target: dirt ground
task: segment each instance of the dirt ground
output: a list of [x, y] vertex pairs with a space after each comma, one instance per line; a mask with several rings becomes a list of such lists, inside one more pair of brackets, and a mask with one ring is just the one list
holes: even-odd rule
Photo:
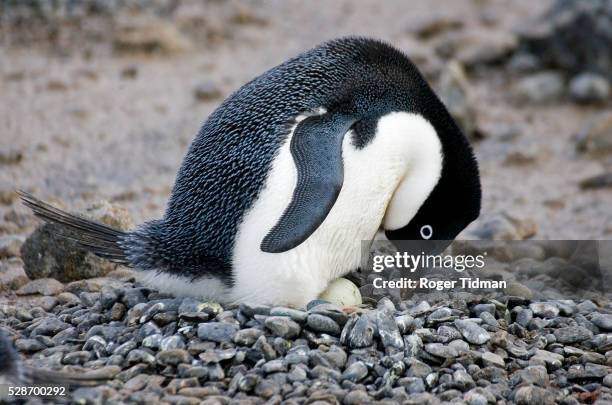
[[[18, 187], [46, 199], [63, 201], [75, 208], [99, 199], [108, 199], [128, 208], [136, 223], [161, 216], [181, 159], [202, 122], [224, 98], [248, 80], [288, 58], [323, 41], [346, 35], [363, 35], [383, 39], [415, 56], [417, 65], [431, 61], [433, 43], [416, 38], [412, 29], [431, 15], [448, 14], [463, 19], [463, 30], [477, 30], [485, 39], [489, 31], [509, 31], [546, 8], [548, 1], [395, 1], [276, 1], [184, 3], [174, 18], [183, 22], [182, 29], [194, 44], [189, 51], [174, 53], [114, 52], [110, 45], [114, 24], [93, 39], [73, 35], [69, 40], [20, 42], [17, 35], [5, 29], [0, 48], [0, 151], [23, 156], [19, 162], [0, 165], [0, 191], [2, 195], [0, 234], [26, 234], [36, 222], [10, 191]], [[484, 195], [483, 220], [503, 211], [522, 219], [533, 219], [538, 225], [537, 239], [611, 239], [612, 233], [612, 194], [609, 189], [581, 190], [578, 182], [605, 169], [606, 161], [577, 153], [574, 139], [590, 119], [611, 106], [581, 107], [563, 100], [548, 106], [522, 106], [512, 100], [511, 91], [515, 78], [503, 69], [492, 68], [468, 76], [474, 91], [479, 125], [490, 132], [485, 139], [473, 142], [481, 168]], [[220, 90], [222, 96], [203, 101], [194, 96], [195, 89], [204, 83]], [[514, 136], [503, 136], [503, 128], [513, 128]], [[512, 157], [518, 156], [519, 164], [512, 164]], [[437, 60], [440, 68], [448, 61]]]

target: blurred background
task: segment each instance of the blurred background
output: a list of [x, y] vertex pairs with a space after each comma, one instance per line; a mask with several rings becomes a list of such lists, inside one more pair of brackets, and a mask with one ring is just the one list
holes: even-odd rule
[[384, 39], [407, 53], [433, 86], [472, 141], [481, 167], [485, 202], [481, 218], [464, 233], [465, 237], [508, 239], [612, 239], [612, 122], [610, 81], [612, 77], [612, 1], [451, 0], [359, 1], [101, 0], [0, 0], [0, 238], [0, 258], [23, 239], [37, 222], [18, 202], [15, 187], [75, 209], [101, 199], [126, 207], [134, 223], [161, 216], [182, 157], [202, 122], [225, 97], [261, 72], [325, 40], [347, 35], [362, 35]]

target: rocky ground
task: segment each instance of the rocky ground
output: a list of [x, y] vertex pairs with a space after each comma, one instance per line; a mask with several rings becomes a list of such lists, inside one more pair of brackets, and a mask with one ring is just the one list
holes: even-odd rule
[[[0, 321], [28, 366], [75, 371], [94, 370], [110, 381], [102, 386], [73, 389], [70, 398], [80, 403], [128, 402], [213, 403], [247, 402], [344, 403], [392, 402], [399, 403], [605, 403], [612, 400], [612, 307], [609, 287], [612, 261], [593, 267], [540, 243], [514, 245], [496, 256], [487, 276], [510, 281], [506, 289], [480, 292], [379, 291], [372, 288], [372, 274], [358, 271], [349, 277], [360, 286], [365, 305], [346, 309], [314, 302], [306, 309], [251, 307], [223, 308], [217, 304], [167, 297], [139, 285], [132, 273], [74, 249], [70, 241], [53, 238], [53, 228], [40, 225], [17, 199], [14, 188], [22, 188], [66, 208], [122, 228], [161, 215], [180, 160], [203, 119], [234, 89], [271, 66], [326, 39], [353, 33], [389, 40], [412, 57], [473, 141], [482, 172], [484, 206], [481, 218], [461, 236], [478, 239], [609, 239], [612, 234], [612, 118], [610, 105], [612, 2], [458, 0], [454, 1], [403, 1], [265, 2], [158, 0], [146, 3], [128, 0], [61, 3], [55, 8], [44, 1], [18, 2], [0, 1]], [[391, 280], [399, 275], [391, 268], [383, 274]]]
[[24, 286], [18, 294], [42, 293], [27, 306], [16, 303], [2, 308], [2, 324], [15, 334], [15, 347], [30, 358], [30, 366], [76, 372], [96, 369], [96, 376], [110, 379], [102, 386], [77, 388], [70, 397], [78, 403], [205, 403], [209, 404], [244, 403], [387, 403], [436, 404], [445, 402], [477, 404], [498, 403], [539, 404], [607, 403], [612, 400], [612, 305], [608, 302], [559, 300], [540, 302], [516, 296], [488, 299], [469, 293], [453, 293], [426, 300], [404, 300], [397, 306], [385, 297], [372, 307], [342, 309], [330, 303], [311, 302], [306, 310], [245, 305], [233, 309], [189, 298], [170, 298], [132, 284], [132, 275], [118, 270], [105, 279], [92, 279], [64, 284], [41, 279]]

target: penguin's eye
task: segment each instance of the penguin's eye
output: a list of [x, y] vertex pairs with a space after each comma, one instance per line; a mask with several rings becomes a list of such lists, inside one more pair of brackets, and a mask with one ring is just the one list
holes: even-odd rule
[[420, 233], [421, 237], [425, 240], [427, 240], [431, 238], [433, 234], [433, 228], [429, 225], [425, 225], [420, 228]]

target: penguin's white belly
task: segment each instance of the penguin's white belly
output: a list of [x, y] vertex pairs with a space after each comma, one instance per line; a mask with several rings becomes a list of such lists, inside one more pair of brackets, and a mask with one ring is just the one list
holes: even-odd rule
[[233, 256], [233, 273], [235, 284], [228, 292], [230, 301], [238, 301], [302, 306], [319, 295], [330, 281], [358, 268], [361, 262], [362, 249], [366, 249], [380, 227], [389, 203], [411, 166], [411, 150], [415, 145], [415, 136], [422, 135], [409, 133], [414, 127], [414, 115], [403, 113], [395, 113], [380, 119], [376, 135], [364, 148], [358, 149], [351, 144], [352, 132], [346, 133], [343, 143], [344, 180], [338, 198], [324, 221], [306, 241], [291, 250], [281, 253], [267, 253], [260, 250], [262, 240], [279, 219], [291, 200], [297, 177], [297, 172], [290, 150], [290, 136], [282, 147], [274, 162], [265, 186], [251, 210], [244, 217], [235, 241]]

